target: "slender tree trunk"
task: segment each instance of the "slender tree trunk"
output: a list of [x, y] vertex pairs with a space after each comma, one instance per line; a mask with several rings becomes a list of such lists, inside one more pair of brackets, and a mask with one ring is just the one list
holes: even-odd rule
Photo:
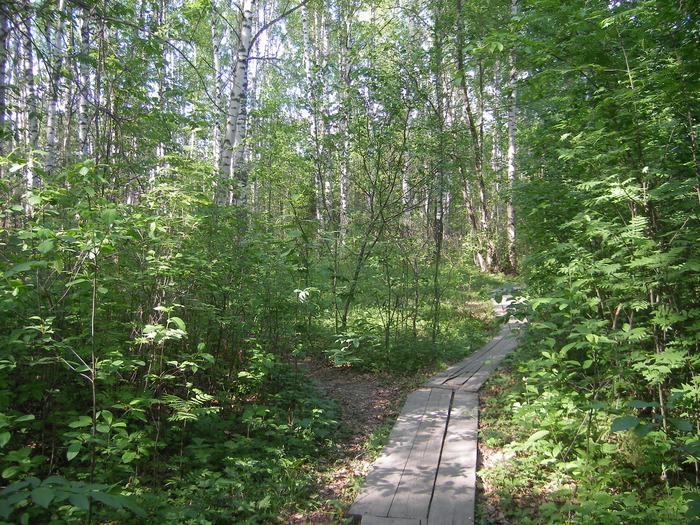
[[[513, 195], [514, 185], [516, 178], [516, 166], [515, 162], [516, 152], [516, 124], [517, 110], [516, 85], [517, 71], [515, 65], [515, 59], [514, 52], [512, 49], [509, 54], [509, 97], [508, 114], [507, 118], [508, 126], [507, 176], [508, 194], [506, 205], [507, 217], [507, 238], [508, 260], [511, 271], [516, 271], [517, 267], [517, 263], [515, 247], [516, 234], [515, 219], [515, 212], [513, 202]], [[517, 0], [512, 0], [511, 9], [513, 16], [516, 16], [518, 11]]]
[[[242, 162], [243, 156], [247, 117], [248, 65], [252, 34], [253, 15], [257, 0], [243, 0], [237, 47], [236, 62], [225, 132], [222, 143], [219, 173], [221, 189], [218, 199], [232, 204], [245, 205], [245, 186], [247, 182], [247, 175]], [[234, 178], [235, 186], [234, 191], [229, 194], [228, 189], [232, 181]]]
[[349, 101], [351, 82], [350, 38], [352, 23], [352, 16], [349, 10], [341, 15], [341, 33], [339, 67], [341, 76], [340, 95], [341, 106], [343, 113], [340, 126], [341, 143], [339, 165], [340, 176], [339, 185], [340, 204], [339, 209], [339, 235], [341, 248], [345, 243], [349, 223], [348, 212], [349, 182], [349, 158], [350, 138], [349, 134], [350, 118], [350, 112]]
[[438, 125], [438, 153], [432, 161], [436, 164], [435, 168], [436, 178], [436, 184], [431, 185], [435, 200], [433, 222], [432, 240], [434, 244], [433, 255], [433, 313], [431, 338], [434, 343], [438, 338], [440, 322], [441, 291], [440, 282], [440, 271], [444, 230], [443, 219], [444, 210], [443, 205], [444, 188], [443, 187], [445, 175], [443, 153], [446, 149], [444, 136], [445, 120], [445, 96], [443, 82], [444, 54], [443, 49], [443, 40], [445, 33], [443, 27], [444, 20], [441, 10], [441, 4], [437, 4], [434, 17], [432, 57], [432, 71], [434, 79], [436, 107], [436, 117]]
[[50, 175], [55, 171], [58, 161], [58, 154], [56, 150], [56, 137], [58, 114], [58, 104], [62, 93], [63, 73], [62, 75], [63, 62], [64, 18], [65, 0], [59, 0], [57, 8], [57, 20], [55, 25], [51, 52], [50, 69], [50, 97], [47, 112], [47, 117], [45, 129], [46, 143], [45, 170], [46, 174]]
[[89, 114], [90, 72], [88, 66], [88, 58], [90, 51], [90, 37], [89, 14], [85, 12], [81, 20], [80, 34], [81, 38], [81, 51], [82, 59], [79, 65], [79, 93], [80, 95], [78, 113], [78, 136], [80, 152], [84, 157], [90, 155], [89, 128]]
[[[315, 77], [312, 69], [311, 101], [313, 121], [313, 131], [316, 178], [315, 182], [317, 217], [321, 228], [326, 224], [332, 224], [337, 219], [334, 215], [334, 196], [332, 170], [332, 159], [326, 142], [329, 132], [326, 117], [330, 114], [328, 97], [324, 96], [327, 80], [325, 75], [318, 73]], [[329, 49], [328, 11], [323, 3], [314, 13], [314, 26], [317, 37], [317, 47], [314, 61], [319, 71], [325, 71], [328, 63]]]
[[[223, 92], [223, 77], [221, 59], [221, 33], [217, 21], [217, 16], [213, 13], [211, 19], [212, 30], [211, 34], [212, 42], [212, 60], [214, 80], [214, 96], [217, 104], [221, 104]], [[215, 119], [213, 127], [212, 140], [212, 153], [214, 159], [221, 159], [221, 123], [219, 119]]]
[[35, 174], [34, 167], [34, 156], [38, 146], [38, 139], [39, 133], [37, 113], [37, 99], [35, 82], [33, 49], [31, 24], [33, 19], [29, 18], [26, 22], [26, 26], [22, 39], [23, 43], [24, 75], [24, 79], [25, 121], [25, 139], [27, 162], [25, 170], [25, 180], [27, 189], [30, 190], [41, 183], [40, 178]]
[[491, 269], [493, 256], [493, 246], [489, 231], [490, 227], [484, 169], [483, 153], [483, 69], [480, 64], [477, 73], [477, 81], [479, 85], [479, 96], [477, 100], [477, 113], [474, 109], [467, 81], [466, 63], [464, 53], [465, 43], [463, 22], [462, 1], [456, 0], [456, 37], [457, 41], [456, 52], [457, 67], [459, 74], [459, 85], [462, 96], [471, 142], [471, 148], [477, 194], [478, 224], [478, 231], [475, 236], [478, 244], [476, 259], [483, 272]]
[[[0, 8], [0, 156], [3, 156], [6, 150], [10, 149], [5, 147], [10, 133], [5, 129], [7, 122], [6, 88], [8, 56], [7, 45], [9, 33], [8, 28], [8, 19], [4, 10]], [[2, 175], [2, 166], [0, 166], [0, 178]]]
[[305, 81], [306, 90], [309, 97], [309, 125], [312, 142], [313, 166], [314, 166], [312, 183], [314, 188], [313, 213], [318, 223], [318, 227], [322, 228], [325, 222], [325, 208], [324, 189], [323, 185], [326, 178], [323, 159], [323, 148], [322, 144], [323, 136], [319, 117], [320, 109], [320, 98], [316, 90], [317, 83], [312, 74], [313, 51], [311, 43], [308, 7], [304, 6], [300, 10], [302, 26], [303, 50]]

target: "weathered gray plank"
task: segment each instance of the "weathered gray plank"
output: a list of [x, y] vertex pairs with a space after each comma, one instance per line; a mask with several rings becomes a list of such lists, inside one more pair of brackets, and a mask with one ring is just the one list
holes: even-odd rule
[[478, 349], [461, 361], [432, 377], [424, 386], [429, 387], [434, 387], [457, 381], [458, 382], [469, 377], [482, 366], [483, 361], [489, 353], [501, 340], [503, 332], [500, 332], [498, 336], [488, 343]]
[[376, 460], [357, 498], [349, 510], [349, 514], [358, 515], [389, 516], [389, 511], [407, 463], [415, 438], [421, 426], [422, 419], [431, 396], [431, 389], [419, 389], [409, 395], [401, 413], [396, 422], [382, 451]]
[[364, 516], [361, 521], [361, 525], [421, 525], [421, 519], [392, 518], [370, 516]]
[[420, 389], [408, 396], [406, 403], [389, 437], [389, 441], [376, 461], [359, 495], [349, 510], [349, 515], [362, 516], [361, 525], [469, 525], [474, 523], [475, 485], [477, 450], [478, 408], [478, 391], [488, 376], [517, 344], [512, 330], [520, 324], [513, 320], [503, 327], [497, 336], [461, 362], [433, 377]]
[[463, 360], [444, 371], [433, 376], [424, 386], [430, 388], [444, 388], [456, 390], [465, 390], [475, 392], [482, 386], [488, 376], [498, 365], [505, 355], [517, 345], [517, 340], [513, 335], [514, 324], [509, 323], [503, 326], [496, 337]]
[[478, 394], [460, 391], [455, 392], [440, 463], [436, 477], [434, 493], [428, 517], [427, 525], [459, 525], [474, 524], [477, 448], [478, 416]]
[[509, 335], [502, 338], [489, 354], [482, 367], [464, 382], [460, 389], [471, 392], [475, 392], [479, 391], [490, 374], [495, 371], [507, 354], [517, 346], [517, 339]]
[[419, 430], [413, 445], [388, 515], [394, 517], [417, 518], [423, 518], [427, 517], [434, 486], [435, 477], [441, 455], [442, 446], [452, 395], [452, 391], [440, 390], [432, 390], [431, 395], [421, 422]]

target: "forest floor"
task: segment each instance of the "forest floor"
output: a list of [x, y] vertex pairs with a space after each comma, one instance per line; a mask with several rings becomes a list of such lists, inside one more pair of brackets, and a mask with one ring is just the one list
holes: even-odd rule
[[[317, 358], [307, 358], [298, 364], [324, 394], [340, 406], [339, 425], [346, 431], [336, 442], [336, 451], [326, 471], [319, 474], [319, 507], [315, 510], [288, 516], [279, 521], [286, 524], [333, 525], [348, 523], [348, 519], [343, 512], [354, 500], [360, 488], [359, 482], [368, 474], [378, 453], [401, 410], [406, 396], [434, 375], [436, 371], [404, 376], [361, 372], [349, 366], [333, 366], [327, 361]], [[482, 516], [489, 523], [502, 523], [497, 501], [492, 496], [484, 500], [483, 489], [480, 482], [477, 491], [477, 505], [482, 503]], [[502, 460], [503, 451], [479, 442], [478, 468]]]
[[299, 364], [327, 398], [336, 402], [340, 407], [339, 424], [345, 432], [336, 442], [337, 449], [331, 464], [326, 471], [320, 474], [318, 501], [322, 503], [317, 510], [284, 518], [283, 523], [292, 524], [327, 525], [345, 523], [341, 509], [349, 507], [359, 490], [356, 480], [367, 475], [371, 467], [382, 437], [386, 437], [401, 409], [405, 396], [417, 388], [432, 374], [416, 375], [406, 377], [362, 372], [348, 366], [333, 366], [321, 359], [308, 358]]
[[[320, 475], [318, 501], [323, 503], [316, 510], [285, 517], [281, 522], [286, 524], [336, 525], [348, 522], [340, 509], [347, 509], [356, 496], [359, 489], [356, 480], [364, 478], [369, 472], [379, 448], [383, 443], [402, 407], [405, 397], [432, 376], [434, 372], [409, 377], [385, 376], [360, 372], [350, 367], [336, 367], [317, 359], [306, 359], [299, 364], [307, 370], [307, 374], [328, 397], [338, 403], [341, 410], [339, 424], [348, 432], [337, 443], [337, 452], [334, 456], [334, 463]], [[477, 504], [482, 504], [482, 517], [489, 523], [504, 523], [498, 499], [491, 496], [484, 500], [483, 489], [480, 482], [477, 491]], [[478, 468], [503, 460], [503, 451], [480, 442]], [[489, 385], [485, 389], [495, 388]]]
[[[336, 449], [326, 470], [318, 475], [319, 492], [316, 496], [320, 506], [315, 510], [284, 517], [280, 522], [286, 525], [336, 525], [348, 523], [348, 518], [344, 513], [355, 499], [364, 478], [369, 472], [403, 406], [406, 396], [420, 386], [440, 370], [427, 370], [421, 373], [403, 375], [362, 372], [350, 366], [334, 366], [327, 360], [317, 355], [309, 355], [297, 364], [327, 398], [337, 403], [340, 410], [338, 423], [345, 431], [336, 441]], [[470, 310], [486, 324], [490, 323], [493, 315], [490, 302], [469, 303]], [[480, 442], [479, 465], [487, 464], [492, 456], [498, 461], [498, 451], [483, 447]], [[486, 502], [485, 513], [498, 515], [498, 510]], [[477, 489], [477, 505], [480, 497], [481, 491]]]

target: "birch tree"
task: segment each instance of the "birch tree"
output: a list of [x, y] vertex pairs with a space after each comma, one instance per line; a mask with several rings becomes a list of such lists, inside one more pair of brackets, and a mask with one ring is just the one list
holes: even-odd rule
[[[254, 10], [257, 0], [243, 0], [240, 9], [240, 17], [236, 47], [236, 62], [232, 82], [227, 115], [220, 154], [219, 171], [220, 186], [218, 199], [222, 203], [245, 205], [245, 191], [246, 177], [241, 165], [243, 142], [245, 135], [247, 113], [248, 77], [249, 56], [253, 37], [252, 30]], [[233, 190], [228, 189], [233, 181], [234, 186]]]
[[44, 164], [47, 176], [52, 175], [58, 164], [56, 146], [56, 140], [59, 100], [62, 94], [64, 51], [64, 34], [65, 0], [59, 0], [55, 15], [56, 19], [48, 31], [47, 40], [49, 52], [49, 97], [45, 130], [46, 151]]
[[34, 169], [35, 165], [34, 160], [35, 153], [38, 147], [39, 128], [38, 117], [38, 104], [36, 91], [34, 63], [34, 51], [32, 37], [32, 28], [33, 16], [28, 16], [25, 23], [22, 39], [24, 78], [23, 92], [24, 108], [23, 114], [24, 118], [23, 126], [25, 137], [25, 142], [27, 161], [25, 172], [26, 189], [31, 189], [40, 183], [40, 179], [35, 173]]
[[90, 73], [88, 65], [90, 49], [90, 18], [88, 13], [83, 13], [80, 19], [80, 53], [78, 71], [79, 106], [78, 109], [78, 141], [80, 153], [85, 156], [90, 155], [89, 130], [89, 116], [88, 112], [90, 88]]
[[[7, 44], [9, 39], [9, 23], [8, 16], [4, 9], [0, 8], [0, 157], [4, 155], [6, 142], [9, 134], [6, 128], [7, 122], [7, 100], [6, 96], [8, 67], [8, 61], [9, 61]], [[2, 168], [0, 168], [0, 176], [2, 173]]]
[[257, 39], [271, 27], [305, 5], [310, 0], [305, 0], [284, 10], [276, 17], [266, 22], [254, 32], [255, 21], [258, 16], [258, 7], [257, 0], [243, 0], [239, 7], [240, 11], [236, 44], [236, 61], [232, 81], [225, 126], [219, 160], [219, 179], [218, 202], [244, 206], [246, 202], [247, 178], [247, 170], [244, 161], [245, 146], [247, 128], [249, 85], [249, 65], [251, 50]]
[[483, 114], [479, 111], [483, 106], [483, 73], [482, 66], [478, 63], [473, 73], [477, 90], [474, 96], [467, 80], [472, 72], [468, 71], [465, 56], [466, 43], [464, 22], [465, 16], [461, 0], [456, 0], [456, 8], [455, 19], [457, 80], [463, 101], [467, 127], [470, 139], [470, 149], [475, 185], [469, 183], [464, 195], [476, 196], [476, 205], [472, 208], [475, 213], [476, 234], [479, 245], [475, 252], [475, 258], [478, 265], [484, 271], [490, 270], [493, 262], [493, 246], [489, 231], [489, 214], [488, 210], [485, 178], [484, 151], [484, 131]]
[[[515, 61], [515, 50], [511, 49], [508, 56], [509, 71], [508, 74], [508, 86], [509, 96], [507, 114], [507, 180], [508, 192], [506, 204], [507, 216], [507, 250], [508, 262], [511, 272], [517, 268], [517, 260], [515, 248], [516, 236], [515, 213], [513, 198], [514, 185], [516, 178], [516, 128], [517, 106], [517, 94], [516, 90], [517, 72]], [[512, 0], [511, 5], [511, 14], [513, 18], [518, 14], [518, 0]]]

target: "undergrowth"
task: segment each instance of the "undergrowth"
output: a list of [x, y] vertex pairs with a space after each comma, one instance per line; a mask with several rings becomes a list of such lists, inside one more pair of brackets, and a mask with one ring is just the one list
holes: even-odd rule
[[552, 380], [549, 373], [532, 376], [539, 358], [532, 346], [522, 345], [504, 361], [504, 365], [489, 380], [482, 391], [479, 436], [482, 463], [478, 475], [482, 489], [477, 510], [480, 524], [516, 523], [521, 524], [550, 524], [556, 523], [589, 524], [649, 523], [682, 524], [692, 522], [694, 485], [691, 477], [670, 469], [675, 453], [659, 431], [643, 435], [633, 430], [611, 432], [616, 416], [599, 403], [582, 404], [579, 396]]

